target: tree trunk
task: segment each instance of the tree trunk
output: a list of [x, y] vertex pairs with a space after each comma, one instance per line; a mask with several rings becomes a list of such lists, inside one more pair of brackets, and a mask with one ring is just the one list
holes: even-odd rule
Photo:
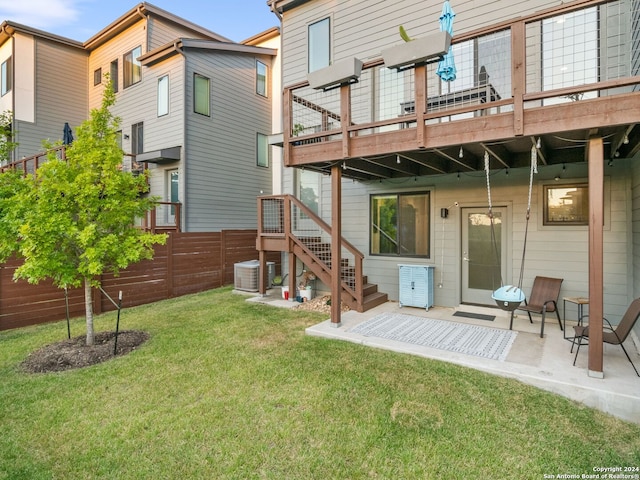
[[90, 346], [94, 344], [93, 311], [92, 289], [89, 277], [85, 278], [84, 281], [85, 295], [86, 329], [86, 345]]

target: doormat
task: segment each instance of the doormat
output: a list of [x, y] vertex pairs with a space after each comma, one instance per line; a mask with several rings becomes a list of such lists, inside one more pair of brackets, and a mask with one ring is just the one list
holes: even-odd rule
[[374, 337], [398, 341], [433, 348], [501, 361], [505, 360], [518, 333], [513, 331], [448, 321], [425, 318], [410, 315], [393, 313], [382, 313], [352, 328], [350, 332], [369, 337]]
[[473, 313], [469, 312], [457, 311], [452, 315], [455, 316], [469, 318], [490, 321], [494, 321], [496, 317], [492, 315]]

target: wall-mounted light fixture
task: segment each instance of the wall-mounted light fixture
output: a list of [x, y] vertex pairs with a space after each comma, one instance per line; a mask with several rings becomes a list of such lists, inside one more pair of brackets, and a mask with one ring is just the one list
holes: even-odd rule
[[130, 136], [129, 134], [124, 134], [123, 137], [125, 140], [129, 140]]

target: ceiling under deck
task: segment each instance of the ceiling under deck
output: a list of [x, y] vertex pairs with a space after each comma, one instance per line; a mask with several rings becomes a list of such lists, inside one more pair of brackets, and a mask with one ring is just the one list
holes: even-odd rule
[[568, 164], [587, 161], [587, 146], [591, 137], [598, 136], [604, 139], [604, 156], [607, 161], [632, 157], [640, 151], [640, 124], [632, 124], [545, 134], [538, 137], [527, 136], [515, 137], [489, 142], [478, 142], [440, 148], [420, 149], [405, 151], [396, 151], [363, 157], [352, 158], [336, 161], [318, 162], [298, 167], [329, 174], [333, 165], [339, 163], [343, 166], [342, 177], [362, 181], [394, 178], [413, 177], [461, 173], [484, 170], [484, 156], [486, 151], [489, 156], [491, 169], [508, 169], [530, 166], [531, 148], [536, 145], [539, 164], [546, 165]]

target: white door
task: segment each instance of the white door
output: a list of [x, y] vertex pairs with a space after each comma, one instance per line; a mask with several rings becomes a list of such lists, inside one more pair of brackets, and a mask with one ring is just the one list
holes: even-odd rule
[[491, 296], [492, 292], [501, 286], [502, 279], [506, 279], [506, 255], [507, 245], [506, 241], [507, 227], [505, 223], [507, 218], [507, 211], [506, 207], [493, 208], [493, 227], [488, 214], [488, 208], [462, 208], [462, 257], [462, 303], [485, 305], [496, 305]]

